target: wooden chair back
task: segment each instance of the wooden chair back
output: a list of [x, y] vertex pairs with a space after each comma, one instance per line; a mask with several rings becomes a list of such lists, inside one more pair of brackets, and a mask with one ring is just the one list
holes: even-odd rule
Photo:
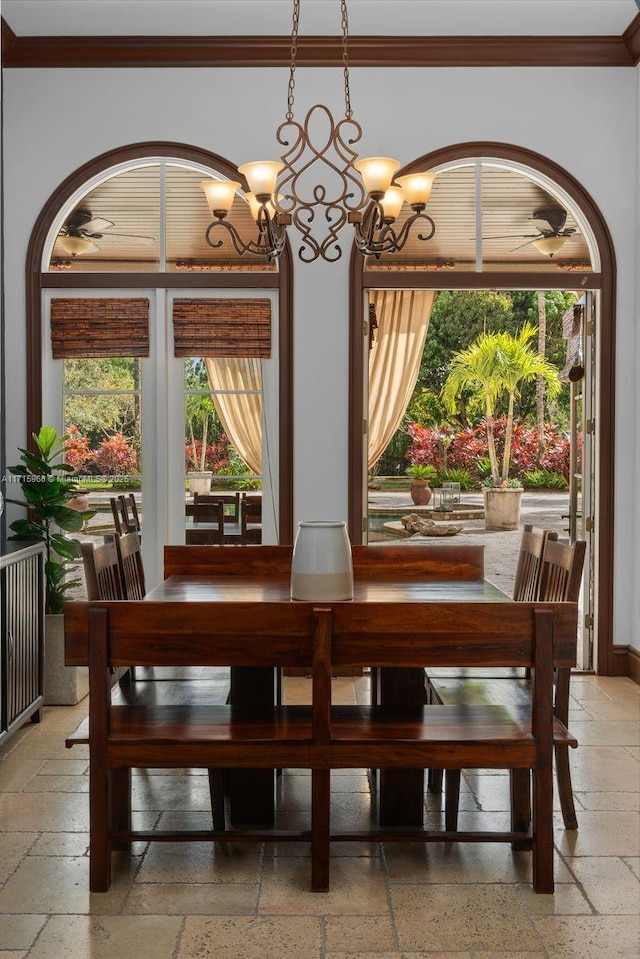
[[117, 549], [112, 539], [102, 544], [96, 545], [91, 542], [83, 542], [81, 545], [87, 596], [89, 600], [121, 600], [125, 598]]
[[193, 526], [187, 529], [186, 536], [186, 543], [192, 545], [222, 545], [224, 541], [224, 504], [220, 500], [205, 504], [198, 503], [193, 505], [191, 511], [193, 518]]
[[519, 552], [513, 591], [513, 600], [519, 602], [531, 602], [538, 598], [544, 548], [547, 540], [557, 540], [557, 533], [548, 531], [535, 532], [532, 525], [526, 524], [523, 530]]
[[110, 501], [116, 532], [119, 536], [131, 532], [137, 532], [140, 536], [141, 532], [141, 526], [134, 493], [126, 494], [122, 494], [116, 497], [112, 497]]
[[[201, 494], [195, 491], [193, 502], [194, 506], [203, 505], [214, 504], [221, 501], [225, 505], [224, 520], [227, 523], [240, 523], [240, 491], [235, 493], [219, 494]], [[231, 509], [227, 508], [231, 505]]]
[[260, 544], [262, 540], [262, 496], [243, 494], [240, 505], [241, 521], [241, 543], [245, 545], [252, 544]]
[[579, 540], [570, 545], [557, 542], [548, 538], [544, 548], [542, 560], [539, 593], [539, 600], [546, 602], [578, 602], [584, 564], [586, 545], [585, 541]]
[[145, 579], [140, 539], [136, 532], [131, 532], [114, 538], [119, 562], [124, 594], [123, 598], [127, 600], [138, 600], [143, 599], [146, 593]]

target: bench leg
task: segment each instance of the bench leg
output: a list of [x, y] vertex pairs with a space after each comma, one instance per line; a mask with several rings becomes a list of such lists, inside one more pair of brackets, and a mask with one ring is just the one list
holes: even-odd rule
[[111, 814], [109, 798], [109, 778], [105, 764], [97, 763], [94, 758], [90, 765], [90, 892], [104, 892], [108, 890], [111, 884]]
[[569, 763], [569, 746], [556, 743], [555, 750], [556, 776], [565, 829], [576, 830], [578, 825], [574, 802]]
[[443, 790], [443, 770], [437, 769], [429, 769], [427, 775], [427, 783], [429, 791], [435, 794], [441, 794]]
[[329, 891], [330, 829], [330, 770], [312, 770], [312, 840], [311, 847], [312, 869], [312, 891], [317, 892]]
[[[112, 832], [129, 831], [131, 827], [131, 769], [126, 767], [119, 767], [111, 770], [110, 777], [110, 795]], [[119, 850], [130, 851], [131, 843], [127, 841], [113, 842], [113, 848]]]
[[553, 834], [553, 775], [551, 769], [547, 770], [533, 769], [533, 847], [532, 856], [533, 878], [533, 888], [536, 893], [545, 893], [550, 894], [554, 892], [554, 857]]
[[447, 769], [445, 776], [445, 829], [448, 831], [457, 831], [459, 806], [461, 775], [461, 770], [457, 769]]
[[208, 768], [209, 790], [211, 803], [213, 826], [214, 830], [222, 831], [226, 830], [224, 777], [225, 773], [223, 769], [215, 768]]
[[[510, 769], [511, 830], [521, 832], [528, 832], [531, 822], [530, 773], [528, 769]], [[530, 848], [530, 843], [526, 840], [512, 842], [512, 848], [516, 851], [526, 850]]]

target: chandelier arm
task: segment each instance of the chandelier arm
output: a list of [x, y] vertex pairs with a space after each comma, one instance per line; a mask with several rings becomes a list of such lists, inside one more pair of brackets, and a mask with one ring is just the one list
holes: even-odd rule
[[419, 211], [413, 214], [404, 224], [397, 237], [395, 249], [399, 251], [403, 249], [409, 237], [410, 232], [414, 224], [419, 220], [423, 220], [429, 225], [430, 229], [427, 234], [417, 234], [417, 238], [422, 241], [428, 241], [435, 235], [435, 224], [432, 218], [423, 212]]
[[278, 238], [273, 244], [264, 242], [264, 234], [259, 232], [258, 241], [250, 240], [247, 244], [243, 241], [233, 225], [219, 219], [210, 224], [205, 234], [206, 243], [214, 249], [220, 248], [223, 243], [223, 238], [214, 243], [210, 237], [211, 232], [221, 226], [229, 235], [235, 250], [239, 256], [249, 254], [266, 258], [270, 260], [281, 253], [283, 248], [286, 237], [283, 229], [281, 244]]

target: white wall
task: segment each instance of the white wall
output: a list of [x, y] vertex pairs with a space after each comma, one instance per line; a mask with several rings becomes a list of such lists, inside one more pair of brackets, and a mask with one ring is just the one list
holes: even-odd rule
[[[352, 104], [364, 131], [359, 154], [392, 153], [405, 163], [436, 148], [465, 141], [492, 140], [519, 145], [546, 155], [574, 175], [596, 200], [612, 232], [618, 264], [616, 530], [615, 642], [640, 647], [639, 619], [640, 563], [634, 544], [637, 524], [636, 485], [640, 456], [634, 442], [640, 417], [635, 387], [637, 365], [636, 314], [638, 131], [638, 78], [634, 69], [582, 68], [514, 69], [352, 69]], [[44, 202], [66, 176], [89, 159], [121, 145], [148, 140], [170, 140], [203, 146], [236, 163], [278, 154], [273, 131], [284, 115], [287, 70], [189, 69], [73, 70], [9, 70], [5, 72], [5, 236], [11, 239], [5, 251], [7, 337], [8, 461], [25, 439], [24, 387], [25, 367], [24, 302], [24, 261], [30, 232]], [[347, 513], [348, 349], [348, 254], [335, 265], [295, 263], [294, 367], [295, 518], [345, 518]], [[296, 83], [297, 117], [301, 119], [311, 104], [324, 101], [337, 113], [341, 108], [341, 71], [329, 69], [299, 69]], [[326, 466], [339, 462], [337, 472]]]

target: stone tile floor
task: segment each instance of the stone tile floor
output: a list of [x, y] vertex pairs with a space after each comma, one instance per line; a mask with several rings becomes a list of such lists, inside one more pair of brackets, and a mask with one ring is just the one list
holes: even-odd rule
[[[88, 748], [64, 749], [64, 737], [86, 713], [86, 705], [46, 708], [42, 724], [25, 726], [0, 754], [0, 959], [236, 959], [594, 959], [636, 959], [640, 953], [640, 688], [628, 680], [579, 675], [572, 680], [571, 724], [582, 745], [571, 757], [579, 820], [578, 832], [566, 832], [556, 807], [556, 893], [536, 896], [531, 890], [530, 855], [496, 844], [427, 845], [336, 845], [332, 851], [330, 893], [311, 894], [308, 848], [302, 844], [231, 846], [226, 853], [203, 844], [134, 844], [132, 858], [116, 858], [113, 887], [106, 895], [88, 893]], [[210, 824], [207, 777], [195, 769], [165, 774], [161, 770], [135, 775], [134, 806], [138, 823], [206, 827]], [[460, 820], [504, 825], [508, 810], [506, 774], [482, 770], [464, 775]], [[364, 822], [371, 815], [371, 793], [363, 770], [337, 772], [333, 777], [334, 826]], [[282, 823], [298, 823], [308, 807], [309, 776], [286, 770], [278, 784]], [[355, 701], [368, 695], [367, 678], [334, 680], [336, 700]], [[308, 699], [308, 679], [285, 679], [285, 695], [291, 702]], [[441, 822], [439, 797], [426, 796], [426, 819]]]

